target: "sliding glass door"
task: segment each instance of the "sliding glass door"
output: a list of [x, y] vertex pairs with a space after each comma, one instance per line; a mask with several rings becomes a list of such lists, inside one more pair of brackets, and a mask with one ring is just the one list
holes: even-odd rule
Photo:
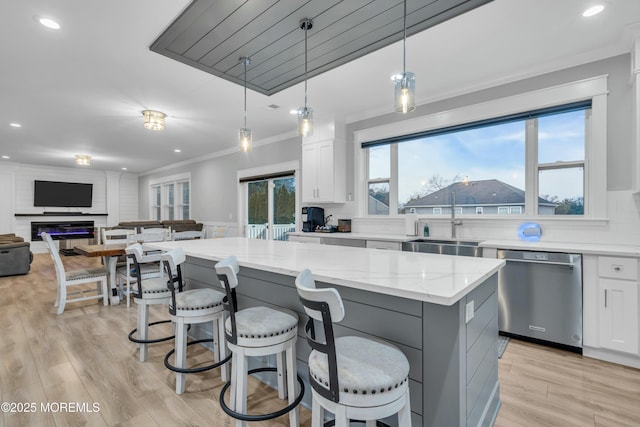
[[286, 240], [286, 232], [295, 231], [296, 226], [295, 203], [295, 177], [291, 176], [281, 177], [246, 182], [247, 205], [246, 237], [260, 239]]

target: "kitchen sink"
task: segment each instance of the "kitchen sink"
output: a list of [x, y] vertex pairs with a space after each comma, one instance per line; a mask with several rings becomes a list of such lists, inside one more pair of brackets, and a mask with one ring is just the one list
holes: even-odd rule
[[483, 257], [483, 252], [482, 248], [478, 246], [479, 242], [473, 241], [451, 240], [423, 239], [416, 239], [402, 243], [402, 250], [406, 251], [450, 255], [477, 257]]

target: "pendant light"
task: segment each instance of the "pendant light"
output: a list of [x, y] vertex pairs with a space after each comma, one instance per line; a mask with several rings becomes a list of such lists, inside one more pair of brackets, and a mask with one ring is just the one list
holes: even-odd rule
[[394, 111], [404, 114], [415, 110], [415, 74], [411, 72], [406, 72], [406, 23], [407, 11], [406, 0], [404, 0], [403, 25], [403, 29], [404, 33], [403, 38], [403, 73], [392, 76], [392, 80], [394, 81]]
[[307, 32], [312, 28], [313, 24], [311, 19], [306, 18], [300, 21], [300, 28], [305, 31], [305, 60], [304, 95], [304, 107], [298, 108], [298, 135], [300, 136], [307, 137], [313, 134], [313, 109], [307, 106], [307, 56], [308, 52], [307, 45]]
[[240, 150], [244, 152], [249, 152], [252, 148], [252, 134], [251, 129], [247, 128], [247, 123], [246, 125], [247, 117], [246, 96], [247, 90], [246, 77], [247, 65], [251, 62], [250, 58], [246, 57], [240, 57], [239, 60], [244, 66], [244, 126], [239, 130], [239, 134]]

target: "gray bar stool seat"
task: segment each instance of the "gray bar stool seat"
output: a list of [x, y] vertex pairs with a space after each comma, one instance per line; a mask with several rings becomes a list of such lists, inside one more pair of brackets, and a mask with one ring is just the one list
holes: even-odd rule
[[[232, 355], [232, 370], [230, 382], [223, 387], [220, 396], [220, 404], [225, 413], [236, 419], [236, 427], [244, 427], [246, 421], [261, 421], [271, 419], [289, 413], [289, 425], [299, 427], [298, 406], [304, 394], [304, 385], [301, 378], [297, 375], [295, 348], [297, 337], [298, 316], [294, 313], [277, 310], [266, 307], [251, 307], [239, 310], [236, 295], [239, 267], [236, 257], [232, 256], [217, 263], [215, 267], [222, 286], [226, 292], [226, 302], [228, 306], [229, 316], [225, 323], [225, 328], [227, 343]], [[276, 371], [278, 380], [278, 395], [280, 399], [287, 399], [289, 405], [270, 414], [247, 415], [247, 375], [263, 371]], [[248, 370], [248, 357], [261, 357], [276, 355], [277, 368], [260, 368]], [[224, 397], [227, 388], [231, 388], [229, 405], [225, 404]], [[298, 383], [296, 388], [296, 378]]]
[[[176, 284], [182, 283], [182, 276], [181, 265], [187, 260], [183, 248], [177, 248], [162, 254], [161, 259], [169, 280], [165, 286], [171, 293], [171, 299], [169, 303], [169, 311], [175, 326], [175, 347], [165, 355], [164, 362], [165, 366], [176, 373], [176, 394], [183, 394], [185, 390], [185, 374], [202, 372], [222, 366], [221, 377], [224, 382], [228, 381], [228, 369], [225, 364], [231, 359], [231, 355], [227, 356], [224, 327], [225, 313], [223, 303], [225, 294], [210, 288], [203, 288], [178, 291]], [[195, 368], [186, 368], [187, 346], [204, 343], [208, 342], [213, 343], [214, 363]], [[187, 329], [190, 325], [208, 323], [212, 323], [212, 338], [195, 340], [187, 343]], [[169, 363], [170, 357], [175, 353], [174, 364]]]
[[[311, 272], [306, 268], [297, 277], [295, 283], [303, 306], [309, 318], [305, 328], [308, 343], [313, 350], [308, 358], [309, 378], [312, 388], [312, 427], [324, 426], [325, 409], [335, 415], [335, 426], [346, 427], [351, 420], [365, 421], [368, 427], [385, 425], [376, 421], [397, 414], [398, 426], [411, 427], [411, 420], [408, 381], [409, 363], [406, 357], [400, 350], [388, 343], [354, 336], [335, 337], [332, 323], [343, 321], [345, 312], [341, 297], [337, 290], [332, 288], [317, 289]], [[315, 324], [317, 320], [322, 326], [322, 331], [316, 331]]]

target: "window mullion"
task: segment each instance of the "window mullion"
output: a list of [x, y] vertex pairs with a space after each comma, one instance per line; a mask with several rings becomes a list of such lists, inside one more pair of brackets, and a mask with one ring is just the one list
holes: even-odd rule
[[398, 215], [398, 169], [398, 144], [396, 143], [390, 145], [390, 163], [389, 196], [389, 215], [395, 216]]
[[538, 211], [538, 135], [538, 120], [535, 118], [526, 121], [525, 144], [525, 207], [524, 211], [525, 215], [536, 216]]

